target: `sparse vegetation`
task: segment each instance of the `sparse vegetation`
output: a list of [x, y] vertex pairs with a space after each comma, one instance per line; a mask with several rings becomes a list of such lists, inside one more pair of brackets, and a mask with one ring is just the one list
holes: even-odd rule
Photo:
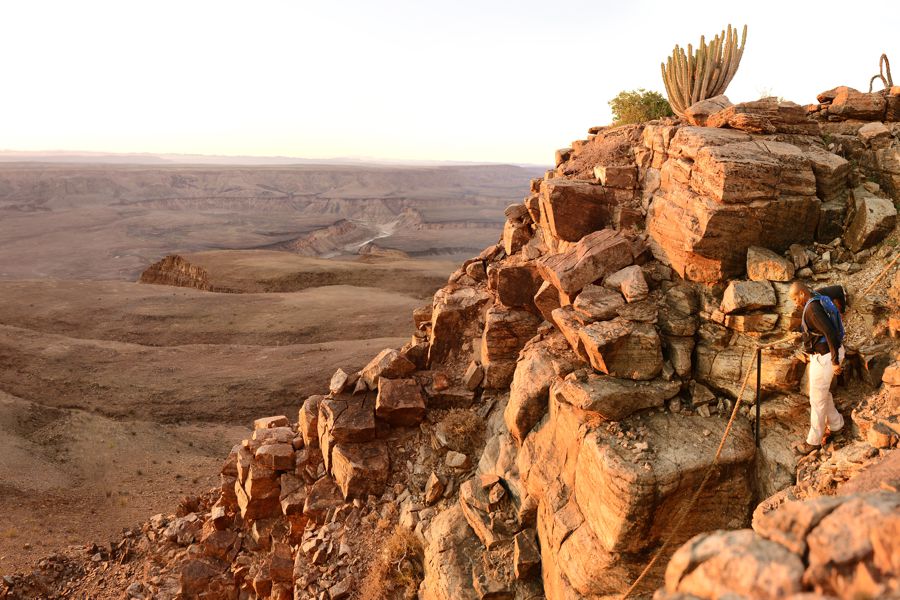
[[439, 426], [445, 433], [448, 446], [453, 450], [471, 455], [483, 445], [484, 423], [469, 410], [455, 408], [448, 411], [441, 420]]
[[635, 90], [621, 92], [609, 102], [613, 114], [614, 124], [619, 125], [639, 123], [673, 115], [672, 109], [669, 103], [659, 92], [646, 90], [642, 88]]
[[667, 62], [660, 66], [669, 101], [675, 113], [682, 117], [687, 108], [695, 103], [708, 98], [723, 94], [733, 77], [740, 63], [746, 39], [747, 29], [745, 24], [739, 47], [737, 40], [737, 29], [729, 26], [715, 37], [708, 46], [703, 35], [695, 53], [691, 44], [688, 45], [687, 52], [677, 44]]
[[387, 540], [379, 554], [371, 565], [362, 583], [358, 597], [374, 600], [393, 600], [398, 599], [411, 600], [416, 598], [419, 585], [424, 576], [423, 557], [423, 549], [417, 537], [411, 532], [398, 526]]

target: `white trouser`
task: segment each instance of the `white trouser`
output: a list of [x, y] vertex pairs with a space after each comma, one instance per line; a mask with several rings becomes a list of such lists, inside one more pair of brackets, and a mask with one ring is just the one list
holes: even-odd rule
[[[811, 445], [820, 445], [824, 436], [826, 424], [833, 433], [839, 430], [844, 426], [844, 419], [835, 408], [830, 388], [834, 372], [833, 365], [831, 359], [831, 352], [823, 355], [815, 354], [810, 354], [809, 373], [809, 391], [811, 410], [811, 423], [806, 442]], [[839, 350], [839, 356], [841, 363], [846, 355], [842, 346]]]

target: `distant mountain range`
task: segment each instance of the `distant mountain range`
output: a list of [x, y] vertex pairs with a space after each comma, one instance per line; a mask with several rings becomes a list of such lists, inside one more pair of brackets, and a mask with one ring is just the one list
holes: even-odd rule
[[395, 160], [364, 157], [343, 157], [324, 159], [315, 159], [280, 156], [238, 156], [187, 154], [119, 153], [56, 150], [44, 151], [30, 151], [0, 150], [0, 162], [84, 163], [97, 164], [137, 164], [154, 165], [177, 164], [204, 165], [351, 165], [424, 166], [456, 166], [498, 164], [507, 164], [528, 168], [543, 168], [547, 166], [522, 163], [485, 163], [460, 161], [404, 160]]

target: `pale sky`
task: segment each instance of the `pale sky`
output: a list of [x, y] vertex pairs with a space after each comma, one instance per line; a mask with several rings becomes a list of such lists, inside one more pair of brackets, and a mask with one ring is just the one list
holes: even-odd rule
[[0, 55], [3, 59], [0, 101], [0, 148], [16, 150], [76, 150], [118, 152], [188, 153], [316, 158], [369, 157], [382, 159], [549, 163], [555, 150], [585, 136], [588, 127], [610, 122], [609, 100], [620, 91], [642, 87], [664, 92], [659, 66], [677, 43], [685, 45], [719, 32], [728, 23], [750, 26], [743, 61], [727, 93], [733, 102], [757, 99], [764, 90], [805, 105], [821, 91], [844, 83], [865, 91], [882, 52], [888, 52], [900, 80], [900, 4], [899, 0], [842, 2], [614, 1], [404, 1], [144, 0], [3, 0], [0, 4]]

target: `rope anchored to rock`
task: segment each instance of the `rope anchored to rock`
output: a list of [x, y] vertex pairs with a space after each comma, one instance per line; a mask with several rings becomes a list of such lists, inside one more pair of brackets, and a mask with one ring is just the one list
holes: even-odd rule
[[[692, 512], [710, 479], [717, 468], [723, 450], [739, 410], [748, 382], [756, 364], [756, 371], [759, 372], [761, 364], [759, 360], [751, 361], [751, 365], [747, 370], [733, 409], [714, 457], [701, 482], [695, 491], [689, 502], [681, 511], [672, 530], [646, 566], [622, 597], [622, 600], [626, 600], [637, 588], [646, 577], [680, 532], [688, 515]], [[797, 334], [792, 334], [778, 340], [765, 344], [756, 344], [756, 354], [758, 358], [762, 350], [796, 339]], [[757, 417], [760, 399], [757, 396]], [[759, 423], [757, 419], [757, 430], [756, 435], [758, 436]], [[757, 382], [759, 388], [759, 376]]]

